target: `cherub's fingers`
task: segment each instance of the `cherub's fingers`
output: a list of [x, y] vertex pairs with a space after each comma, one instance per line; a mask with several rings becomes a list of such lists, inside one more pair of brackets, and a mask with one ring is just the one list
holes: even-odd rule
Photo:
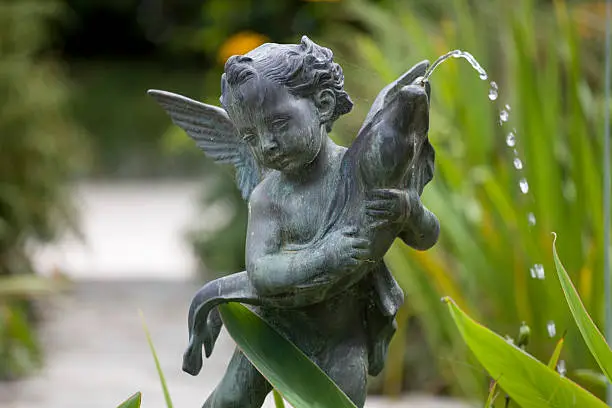
[[362, 264], [363, 260], [358, 259], [351, 257], [350, 258], [346, 260], [343, 266], [344, 269], [351, 269], [357, 267]]
[[374, 222], [370, 224], [370, 227], [376, 230], [381, 228], [386, 227], [390, 225], [390, 222], [387, 220], [383, 220], [375, 222]]
[[366, 201], [365, 206], [366, 210], [387, 210], [391, 207], [393, 206], [393, 202], [389, 200], [381, 199], [379, 200], [374, 200]]
[[376, 219], [384, 218], [385, 219], [393, 218], [395, 214], [391, 211], [386, 209], [366, 209], [366, 215]]
[[369, 244], [369, 240], [361, 238], [354, 238], [351, 242], [351, 247], [354, 248], [358, 248], [362, 249], [364, 248], [368, 248]]
[[350, 226], [342, 229], [342, 235], [349, 237], [355, 236], [358, 232], [358, 228], [354, 226]]
[[368, 191], [366, 194], [367, 198], [372, 199], [386, 199], [393, 198], [395, 197], [397, 193], [393, 190], [389, 189], [375, 189]]
[[370, 256], [370, 251], [365, 249], [354, 249], [356, 250], [352, 251], [351, 256], [352, 259], [361, 261], [369, 259], [371, 255]]

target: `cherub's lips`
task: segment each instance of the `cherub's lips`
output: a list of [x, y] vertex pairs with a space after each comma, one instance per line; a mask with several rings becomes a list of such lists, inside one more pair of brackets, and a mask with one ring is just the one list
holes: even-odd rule
[[284, 155], [282, 155], [278, 154], [280, 155], [268, 156], [267, 160], [270, 164], [279, 165], [283, 165], [286, 163], [287, 159]]

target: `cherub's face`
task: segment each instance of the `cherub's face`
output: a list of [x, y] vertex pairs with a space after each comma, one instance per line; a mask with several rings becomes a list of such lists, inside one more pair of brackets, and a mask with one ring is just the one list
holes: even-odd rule
[[294, 174], [298, 173], [317, 157], [321, 146], [321, 127], [318, 112], [313, 102], [307, 98], [296, 97], [290, 93], [286, 87], [261, 78], [254, 78], [238, 86], [230, 93], [227, 105], [228, 113], [236, 126], [241, 136], [249, 144], [257, 158], [265, 167], [278, 170], [282, 172]]

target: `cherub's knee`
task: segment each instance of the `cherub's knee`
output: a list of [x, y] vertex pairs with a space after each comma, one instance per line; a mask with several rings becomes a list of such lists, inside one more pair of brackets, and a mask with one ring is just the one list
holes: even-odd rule
[[233, 387], [233, 389], [217, 389], [212, 393], [204, 404], [202, 408], [260, 408], [263, 404], [267, 392], [262, 395], [253, 395], [257, 394], [257, 390], [249, 390], [249, 387]]

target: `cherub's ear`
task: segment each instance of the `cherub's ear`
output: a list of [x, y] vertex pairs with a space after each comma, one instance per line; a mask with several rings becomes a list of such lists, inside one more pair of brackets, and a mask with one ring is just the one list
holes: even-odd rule
[[319, 92], [315, 97], [315, 104], [318, 108], [320, 119], [322, 123], [326, 123], [332, 119], [335, 111], [336, 99], [335, 94], [330, 90], [326, 89]]

